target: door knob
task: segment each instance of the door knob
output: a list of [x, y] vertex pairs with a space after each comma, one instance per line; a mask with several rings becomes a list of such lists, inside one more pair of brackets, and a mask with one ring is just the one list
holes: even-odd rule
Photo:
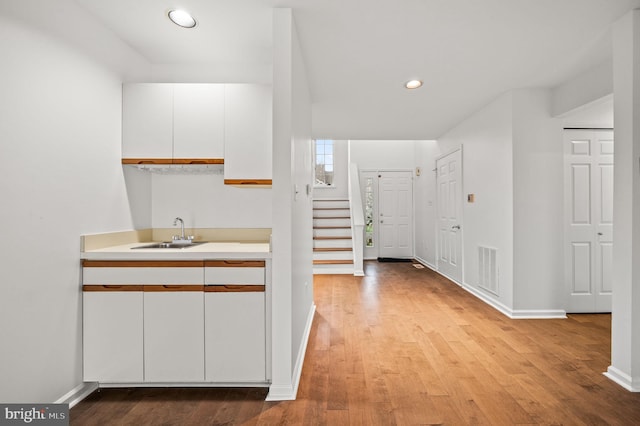
[[604, 234], [602, 232], [598, 232], [597, 234], [598, 236], [602, 236]]
[[457, 229], [457, 230], [461, 229], [460, 225], [455, 225], [450, 228], [452, 229]]

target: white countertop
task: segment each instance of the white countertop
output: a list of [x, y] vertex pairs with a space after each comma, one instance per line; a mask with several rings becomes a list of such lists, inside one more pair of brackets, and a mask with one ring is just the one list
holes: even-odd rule
[[114, 246], [82, 252], [81, 259], [96, 260], [199, 260], [222, 259], [266, 259], [271, 258], [270, 245], [266, 243], [222, 242], [212, 242], [199, 244], [185, 248], [133, 249], [150, 243], [139, 242], [129, 244]]

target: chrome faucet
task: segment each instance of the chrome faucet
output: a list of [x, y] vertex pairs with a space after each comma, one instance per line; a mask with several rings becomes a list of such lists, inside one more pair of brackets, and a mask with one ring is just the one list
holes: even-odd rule
[[[177, 216], [174, 220], [174, 221], [173, 225], [176, 226], [179, 221], [181, 225], [181, 232], [180, 239], [182, 240], [186, 240], [185, 233], [184, 222], [182, 218], [178, 217]], [[175, 235], [173, 240], [177, 239]]]

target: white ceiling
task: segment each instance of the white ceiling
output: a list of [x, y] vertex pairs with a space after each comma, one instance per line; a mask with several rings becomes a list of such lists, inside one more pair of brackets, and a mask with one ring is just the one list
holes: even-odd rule
[[[314, 136], [344, 139], [434, 139], [506, 90], [528, 87], [553, 87], [609, 59], [611, 55], [611, 24], [634, 7], [640, 7], [640, 0], [108, 0], [75, 0], [153, 64], [197, 69], [252, 67], [269, 70], [272, 56], [272, 7], [292, 7], [307, 68], [312, 98]], [[170, 24], [165, 15], [167, 10], [178, 7], [191, 11], [200, 24], [193, 30], [185, 30]], [[421, 89], [407, 92], [402, 83], [411, 78], [422, 78], [425, 83]]]

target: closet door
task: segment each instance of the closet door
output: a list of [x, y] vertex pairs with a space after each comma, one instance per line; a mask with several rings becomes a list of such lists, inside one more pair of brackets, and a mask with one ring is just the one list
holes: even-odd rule
[[565, 160], [565, 272], [567, 295], [567, 312], [611, 312], [613, 199], [613, 155], [614, 149], [613, 130], [565, 130], [564, 144]]

